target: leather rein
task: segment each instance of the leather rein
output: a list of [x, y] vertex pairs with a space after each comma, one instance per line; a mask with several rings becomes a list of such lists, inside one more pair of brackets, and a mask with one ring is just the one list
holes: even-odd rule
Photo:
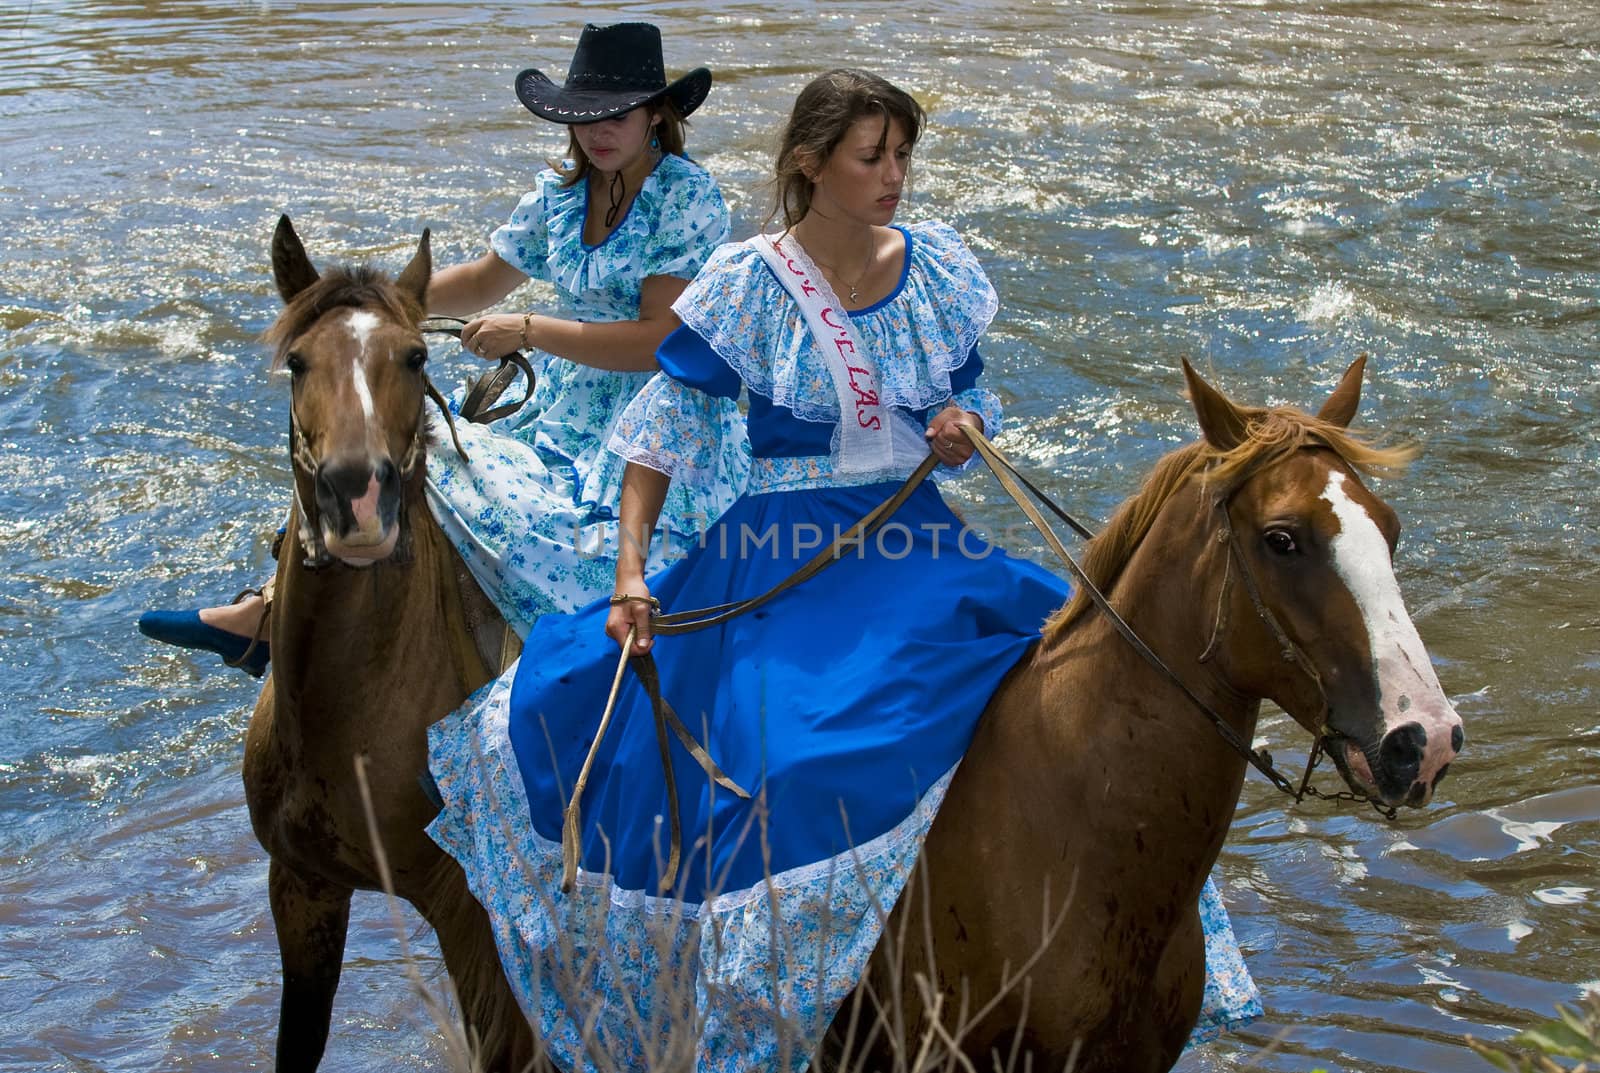
[[1035, 506], [1025, 499], [1019, 484], [1081, 535], [1090, 533], [1018, 472], [1013, 464], [979, 431], [963, 424], [962, 429], [999, 482], [1039, 532], [1050, 550], [1067, 566], [1089, 599], [1124, 639], [1191, 702], [1210, 723], [1226, 744], [1297, 804], [1307, 797], [1329, 800], [1364, 801], [1392, 821], [1398, 810], [1353, 790], [1325, 793], [1309, 781], [1329, 741], [1336, 736], [1325, 727], [1329, 706], [1321, 677], [1302, 648], [1293, 642], [1261, 596], [1260, 589], [1249, 568], [1229, 511], [1231, 499], [1254, 472], [1247, 472], [1213, 502], [1220, 518], [1218, 538], [1229, 545], [1213, 636], [1198, 661], [1207, 662], [1215, 655], [1225, 621], [1225, 607], [1231, 567], [1235, 565], [1257, 614], [1278, 642], [1284, 661], [1296, 663], [1315, 685], [1323, 703], [1305, 771], [1297, 787], [1275, 766], [1267, 749], [1254, 749], [1157, 654], [1117, 612], [1062, 543]]
[[[1293, 642], [1263, 599], [1247, 563], [1228, 510], [1232, 498], [1253, 473], [1247, 473], [1213, 501], [1220, 516], [1219, 539], [1229, 545], [1213, 637], [1199, 658], [1202, 663], [1214, 657], [1224, 625], [1227, 588], [1235, 566], [1257, 613], [1277, 641], [1285, 661], [1297, 664], [1311, 679], [1323, 701], [1305, 772], [1297, 785], [1277, 769], [1267, 749], [1254, 749], [1154, 651], [1112, 607], [1028, 497], [1029, 493], [1081, 537], [1089, 539], [1093, 534], [1018, 471], [1012, 462], [979, 430], [961, 425], [976, 452], [1099, 611], [1144, 660], [1176, 687], [1211, 724], [1225, 744], [1297, 804], [1307, 797], [1367, 803], [1391, 821], [1398, 810], [1351, 789], [1326, 794], [1310, 782], [1313, 772], [1334, 735], [1325, 725], [1329, 707], [1321, 678], [1305, 652]], [[563, 816], [563, 891], [570, 891], [577, 870], [581, 795], [616, 705], [624, 669], [632, 666], [651, 700], [667, 783], [670, 826], [670, 854], [659, 885], [663, 891], [673, 888], [681, 854], [681, 830], [676, 808], [677, 796], [666, 733], [670, 728], [713, 781], [748, 799], [749, 795], [718, 768], [705, 749], [690, 734], [661, 695], [658, 672], [651, 653], [630, 657], [632, 630], [621, 649], [611, 691], [595, 737]], [[755, 597], [699, 609], [652, 616], [652, 632], [663, 636], [684, 633], [718, 625], [760, 607], [839, 560], [841, 550], [865, 539], [883, 525], [939, 463], [931, 453], [893, 494], [781, 582]]]

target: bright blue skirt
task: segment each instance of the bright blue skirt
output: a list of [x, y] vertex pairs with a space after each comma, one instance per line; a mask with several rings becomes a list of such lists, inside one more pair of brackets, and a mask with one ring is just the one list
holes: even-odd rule
[[[883, 528], [816, 576], [755, 611], [718, 627], [658, 639], [653, 647], [665, 697], [726, 774], [747, 790], [765, 795], [765, 846], [754, 824], [754, 803], [715, 786], [676, 739], [671, 740], [689, 902], [752, 886], [768, 875], [835, 857], [882, 834], [910, 815], [926, 791], [962, 757], [984, 708], [1002, 678], [1037, 639], [1044, 620], [1069, 594], [1063, 581], [1033, 564], [1010, 557], [969, 532], [926, 481]], [[603, 599], [568, 616], [544, 616], [530, 632], [511, 696], [510, 732], [536, 831], [559, 841], [564, 807], [590, 747], [616, 668], [619, 646], [602, 632], [609, 605]], [[769, 493], [741, 498], [687, 555], [651, 580], [652, 591], [667, 612], [705, 607], [756, 595], [785, 579], [840, 530], [894, 492], [894, 484]], [[582, 801], [582, 866], [610, 873], [621, 888], [655, 892], [666, 856], [660, 819], [670, 811], [654, 719], [644, 687], [629, 674]]]
[[[536, 621], [517, 666], [430, 730], [430, 767], [444, 804], [429, 833], [464, 866], [473, 893], [488, 911], [507, 978], [555, 1059], [574, 1071], [596, 1068], [590, 1049], [603, 1045], [611, 1068], [652, 1068], [676, 1023], [698, 1026], [692, 1066], [699, 1073], [802, 1069], [832, 1015], [860, 978], [880, 937], [885, 913], [899, 898], [980, 715], [1003, 677], [1038, 639], [1041, 623], [1068, 595], [1058, 577], [982, 543], [924, 483], [881, 532], [814, 577], [760, 608], [717, 628], [658, 639], [653, 648], [666, 698], [727, 775], [757, 796], [748, 802], [713, 784], [674, 736], [668, 746], [677, 784], [684, 859], [673, 893], [657, 888], [668, 853], [667, 795], [653, 714], [641, 684], [629, 675], [581, 803], [581, 867], [571, 893], [561, 893], [563, 812], [597, 728], [617, 665], [618, 647], [603, 631], [607, 602]], [[650, 582], [665, 611], [692, 610], [761, 594], [894, 490], [876, 486], [767, 493], [740, 498], [705, 538]], [[1208, 880], [1201, 897], [1208, 969], [1204, 1007], [1192, 1043], [1259, 1016], [1261, 1007], [1216, 890]]]

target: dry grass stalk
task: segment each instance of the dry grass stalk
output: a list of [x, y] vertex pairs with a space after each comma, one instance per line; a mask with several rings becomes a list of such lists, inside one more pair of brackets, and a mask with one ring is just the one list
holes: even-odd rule
[[[1027, 977], [1065, 923], [1071, 892], [1053, 912], [1047, 886], [1039, 947], [1027, 962], [1005, 973], [1001, 990], [977, 1007], [964, 987], [954, 1008], [939, 991], [928, 912], [893, 912], [873, 895], [872, 908], [881, 925], [880, 952], [892, 966], [890, 995], [879, 995], [864, 978], [846, 1003], [843, 1035], [823, 1034], [828, 1025], [799, 1023], [783, 1004], [782, 965], [793, 964], [792, 930], [784, 927], [776, 895], [769, 882], [768, 984], [777, 1004], [772, 1011], [780, 1052], [778, 1069], [792, 1069], [801, 1040], [823, 1039], [822, 1050], [810, 1057], [814, 1073], [1024, 1073], [1032, 1068], [1022, 1055], [1020, 1028], [1008, 1054], [993, 1053], [990, 1067], [977, 1067], [962, 1051], [962, 1038], [1013, 990], [1020, 988], [1026, 1005]], [[645, 1007], [625, 989], [618, 989], [626, 1023], [643, 1049], [643, 1067], [599, 1030], [605, 1010], [594, 983], [620, 970], [619, 952], [603, 945], [580, 952], [563, 930], [551, 955], [555, 979], [534, 979], [536, 1003], [544, 986], [553, 987], [572, 1017], [586, 1059], [596, 1073], [692, 1073], [705, 1026], [695, 1012], [695, 962], [699, 951], [679, 949], [686, 908], [687, 869], [679, 875], [678, 888], [648, 929], [651, 952], [658, 965], [671, 967]], [[442, 1039], [445, 1059], [452, 1073], [485, 1073], [479, 1043], [462, 1021], [458, 999], [448, 978], [431, 984], [418, 966], [380, 842], [363, 763], [358, 757], [356, 772], [374, 851], [410, 985]], [[916, 1027], [906, 1023], [900, 987], [912, 918], [922, 921], [919, 938], [926, 970], [912, 975], [925, 1014]], [[765, 801], [759, 796], [741, 840], [753, 833], [759, 839], [765, 875], [772, 876]], [[517, 860], [544, 911], [556, 919], [556, 905], [532, 864], [518, 852]], [[931, 899], [926, 873], [918, 868], [902, 898], [921, 897], [924, 910]], [[592, 905], [594, 934], [601, 934], [609, 899], [601, 895]], [[541, 1047], [523, 1073], [558, 1069]], [[868, 1056], [884, 1042], [892, 1057], [888, 1066], [869, 1065]], [[852, 844], [851, 860], [859, 878], [866, 868]], [[481, 770], [489, 770], [479, 742], [474, 746]], [[686, 856], [710, 844], [709, 830]], [[503, 807], [495, 807], [505, 833], [510, 834]], [[721, 877], [708, 874], [708, 888], [719, 889]], [[709, 941], [718, 941], [718, 929], [711, 927]], [[820, 927], [825, 935], [830, 922], [825, 915]], [[609, 842], [604, 874], [610, 875]], [[658, 820], [656, 854], [660, 856]]]

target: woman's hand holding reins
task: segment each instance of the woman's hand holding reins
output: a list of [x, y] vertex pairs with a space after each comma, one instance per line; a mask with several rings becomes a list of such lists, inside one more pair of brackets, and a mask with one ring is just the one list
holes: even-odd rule
[[652, 615], [659, 607], [641, 576], [625, 581], [621, 577], [610, 599], [611, 605], [605, 628], [607, 634], [621, 646], [626, 643], [629, 630], [633, 628], [636, 632], [631, 655], [641, 655], [649, 650], [653, 636]]
[[[687, 280], [666, 276], [647, 276], [641, 283], [638, 318], [612, 321], [578, 321], [537, 313], [494, 313], [475, 317], [462, 327], [461, 349], [486, 360], [496, 360], [516, 350], [536, 350], [600, 370], [628, 372], [654, 372], [658, 367], [655, 356], [658, 346], [680, 323], [670, 307], [687, 285]], [[478, 262], [443, 270], [444, 285], [430, 287], [428, 308], [431, 313], [467, 317], [502, 299], [528, 278], [490, 253]], [[467, 300], [486, 296], [490, 299], [478, 305], [466, 305]]]
[[500, 313], [483, 316], [472, 320], [461, 329], [461, 348], [485, 360], [496, 360], [507, 354], [534, 346], [532, 335], [541, 317], [533, 314]]
[[974, 452], [973, 444], [959, 426], [966, 425], [982, 433], [984, 425], [979, 415], [959, 408], [952, 403], [931, 420], [925, 434], [931, 451], [943, 463], [954, 468], [962, 467], [971, 457]]

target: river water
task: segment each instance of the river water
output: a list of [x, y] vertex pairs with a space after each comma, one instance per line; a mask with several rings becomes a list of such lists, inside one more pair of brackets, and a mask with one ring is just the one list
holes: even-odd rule
[[[1269, 1012], [1264, 1022], [1185, 1058], [1183, 1070], [1481, 1070], [1462, 1035], [1501, 1037], [1551, 1013], [1599, 977], [1600, 547], [1592, 501], [1600, 481], [1600, 406], [1591, 366], [1600, 350], [1600, 4], [1575, 2], [956, 2], [879, 5], [655, 2], [619, 9], [550, 3], [398, 4], [83, 1], [0, 5], [0, 741], [0, 1071], [270, 1069], [278, 981], [262, 854], [249, 831], [238, 771], [253, 685], [137, 636], [140, 609], [213, 600], [263, 577], [287, 482], [286, 395], [256, 338], [278, 308], [266, 266], [270, 227], [287, 210], [318, 261], [365, 257], [396, 270], [429, 225], [440, 264], [475, 256], [562, 136], [522, 111], [509, 87], [524, 65], [562, 76], [580, 21], [644, 16], [664, 25], [670, 71], [710, 65], [718, 82], [691, 133], [691, 150], [723, 183], [743, 235], [766, 215], [765, 173], [776, 125], [807, 76], [837, 63], [875, 68], [918, 93], [934, 117], [903, 218], [943, 217], [961, 228], [992, 274], [1004, 305], [985, 352], [1012, 421], [1002, 443], [1076, 511], [1103, 518], [1157, 455], [1193, 435], [1177, 365], [1184, 355], [1247, 401], [1318, 403], [1357, 352], [1372, 355], [1362, 420], [1425, 448], [1410, 472], [1379, 485], [1407, 525], [1396, 563], [1416, 620], [1468, 729], [1468, 744], [1432, 809], [1388, 823], [1370, 812], [1285, 803], [1259, 778], [1248, 781], [1219, 877]], [[358, 898], [328, 1069], [373, 1071], [443, 1069], [379, 898]], [[977, 521], [1000, 530], [1017, 522], [981, 476], [954, 492]], [[1281, 758], [1305, 745], [1278, 715], [1261, 733]], [[460, 360], [441, 351], [439, 380], [459, 380]]]

